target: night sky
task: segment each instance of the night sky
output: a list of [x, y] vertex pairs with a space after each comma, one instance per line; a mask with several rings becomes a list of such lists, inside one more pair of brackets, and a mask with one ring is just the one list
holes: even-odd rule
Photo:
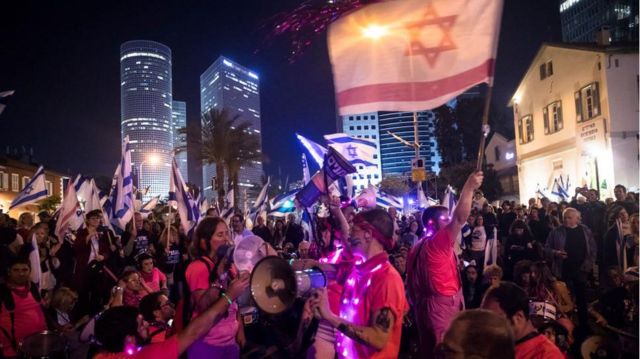
[[[335, 132], [336, 116], [332, 79], [324, 35], [318, 36], [309, 50], [292, 65], [287, 62], [288, 47], [283, 40], [265, 47], [268, 19], [277, 13], [291, 9], [301, 1], [286, 0], [272, 1], [191, 1], [130, 0], [126, 1], [19, 1], [5, 2], [0, 13], [0, 91], [12, 89], [17, 91], [0, 119], [0, 148], [3, 153], [7, 145], [33, 147], [36, 159], [47, 167], [64, 172], [111, 176], [119, 157], [120, 128], [119, 45], [127, 40], [144, 39], [157, 41], [169, 46], [173, 53], [173, 99], [187, 102], [188, 122], [199, 120], [199, 75], [221, 54], [257, 72], [260, 77], [260, 86], [264, 152], [271, 160], [264, 166], [267, 174], [278, 176], [279, 169], [293, 181], [301, 177], [299, 158], [302, 150], [294, 135], [296, 131], [320, 142], [322, 134]], [[505, 0], [495, 80], [494, 101], [504, 107], [543, 41], [561, 41], [557, 0], [524, 1]]]

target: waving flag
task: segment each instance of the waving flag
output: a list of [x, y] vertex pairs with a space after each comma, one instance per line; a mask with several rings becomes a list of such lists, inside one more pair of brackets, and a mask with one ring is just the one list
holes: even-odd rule
[[31, 238], [31, 246], [32, 248], [28, 255], [30, 264], [31, 264], [30, 280], [37, 285], [42, 289], [41, 281], [42, 279], [42, 274], [41, 261], [39, 252], [39, 248], [37, 242], [36, 235], [34, 232]]
[[[96, 185], [94, 179], [90, 179], [88, 182], [89, 192], [88, 196], [84, 200], [84, 211], [87, 212], [98, 209], [102, 209], [100, 201], [99, 190]], [[78, 195], [79, 199], [80, 201], [80, 195]]]
[[357, 172], [355, 167], [347, 160], [337, 152], [334, 148], [330, 148], [324, 159], [322, 169], [315, 174], [311, 179], [296, 195], [297, 200], [303, 207], [310, 207], [322, 193], [329, 193], [332, 191], [327, 191], [330, 185], [339, 179], [349, 174]]
[[417, 191], [418, 203], [418, 207], [422, 209], [427, 208], [431, 205], [430, 204], [421, 186], [418, 187]]
[[232, 215], [234, 214], [235, 206], [234, 191], [232, 187], [227, 193], [225, 197], [225, 207], [221, 213], [221, 217], [227, 221], [229, 221]]
[[341, 115], [379, 111], [420, 111], [438, 107], [473, 86], [483, 82], [492, 83], [502, 7], [502, 0], [398, 0], [372, 3], [335, 21], [330, 27], [328, 34], [328, 47], [333, 70], [337, 104]]
[[303, 152], [302, 156], [302, 160], [303, 180], [303, 184], [305, 184], [309, 182], [310, 180], [310, 173], [307, 159], [305, 154]]
[[92, 178], [88, 177], [85, 177], [80, 174], [79, 173], [73, 183], [76, 193], [78, 200], [84, 207], [85, 212], [89, 212], [86, 208], [86, 202], [90, 200], [93, 194], [93, 189], [91, 185]]
[[73, 185], [69, 185], [60, 208], [58, 219], [56, 223], [55, 234], [59, 239], [63, 239], [65, 235], [68, 231], [76, 231], [84, 222], [82, 210], [75, 191], [75, 187]]
[[2, 113], [5, 109], [7, 107], [8, 97], [14, 94], [16, 92], [13, 90], [8, 90], [10, 91], [6, 91], [0, 92], [0, 114], [2, 114]]
[[394, 207], [398, 209], [402, 210], [404, 206], [402, 198], [399, 198], [381, 191], [379, 191], [376, 198], [376, 204], [384, 208]]
[[279, 202], [277, 207], [272, 207], [270, 213], [269, 211], [269, 216], [280, 217], [285, 217], [289, 213], [295, 212], [296, 208], [294, 203], [295, 193], [289, 196], [285, 199]]
[[22, 190], [12, 202], [9, 209], [10, 210], [16, 207], [33, 203], [45, 198], [48, 196], [48, 192], [46, 188], [45, 175], [43, 166], [40, 166], [36, 171], [34, 175], [31, 179], [25, 186]]
[[205, 216], [207, 211], [210, 207], [210, 205], [207, 198], [206, 198], [202, 192], [198, 195], [201, 196], [203, 196], [198, 198], [199, 209], [201, 214], [201, 218]]
[[342, 133], [337, 133], [335, 134], [325, 135], [324, 137], [330, 147], [333, 147], [353, 165], [363, 165], [366, 167], [378, 167], [378, 161], [374, 157], [377, 153], [377, 144], [372, 140], [358, 138]]
[[122, 148], [122, 157], [114, 175], [110, 196], [104, 207], [108, 214], [112, 225], [119, 230], [124, 230], [127, 224], [132, 218], [134, 210], [133, 188], [131, 166], [131, 155], [128, 136], [126, 136]]
[[258, 196], [250, 212], [252, 215], [252, 220], [255, 224], [258, 214], [266, 207], [267, 203], [267, 191], [270, 184], [270, 177], [268, 177], [267, 183], [263, 187]]
[[175, 202], [180, 219], [181, 225], [185, 233], [189, 233], [196, 225], [200, 217], [200, 212], [198, 203], [194, 200], [189, 192], [180, 172], [177, 162], [174, 155], [172, 162], [172, 165], [170, 181], [169, 198], [169, 202]]
[[295, 189], [276, 196], [272, 199], [269, 202], [271, 208], [276, 208], [281, 206], [286, 202], [294, 199], [296, 194], [299, 190]]
[[159, 201], [160, 196], [159, 195], [152, 198], [147, 202], [141, 206], [139, 211], [143, 217], [144, 218], [148, 217], [148, 215], [152, 213], [152, 211], [157, 205]]
[[456, 206], [457, 202], [453, 189], [449, 184], [445, 190], [445, 194], [442, 205], [448, 208], [449, 212], [449, 216], [451, 216]]
[[303, 146], [307, 149], [314, 160], [321, 168], [323, 165], [324, 157], [327, 152], [326, 148], [320, 145], [315, 142], [308, 139], [303, 136], [296, 134], [296, 136]]
[[369, 209], [376, 207], [376, 203], [377, 191], [375, 186], [371, 185], [361, 191], [354, 199], [356, 203], [358, 208], [362, 208]]

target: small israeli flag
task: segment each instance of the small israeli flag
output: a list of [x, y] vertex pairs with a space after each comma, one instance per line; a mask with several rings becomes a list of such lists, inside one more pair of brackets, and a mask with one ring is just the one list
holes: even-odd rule
[[34, 175], [18, 195], [12, 202], [9, 209], [10, 210], [16, 207], [33, 203], [45, 198], [48, 196], [48, 192], [46, 188], [45, 175], [43, 166], [40, 166], [37, 170]]

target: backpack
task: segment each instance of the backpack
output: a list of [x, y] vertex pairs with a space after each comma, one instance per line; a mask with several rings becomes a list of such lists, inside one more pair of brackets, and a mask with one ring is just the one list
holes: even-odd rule
[[[17, 351], [18, 344], [15, 335], [15, 303], [11, 291], [5, 282], [0, 285], [0, 312], [2, 309], [2, 305], [9, 312], [11, 327], [8, 333], [7, 329], [0, 327], [0, 335], [3, 335], [9, 340], [14, 351]], [[39, 291], [37, 287], [34, 283], [30, 283], [30, 291], [35, 301], [39, 303], [41, 301], [41, 297]]]

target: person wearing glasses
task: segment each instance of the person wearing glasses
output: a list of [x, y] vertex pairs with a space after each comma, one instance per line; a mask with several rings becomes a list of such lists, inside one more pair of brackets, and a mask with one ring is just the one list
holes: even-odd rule
[[435, 345], [441, 342], [445, 331], [457, 313], [464, 309], [464, 299], [459, 262], [454, 250], [455, 244], [470, 214], [474, 192], [482, 186], [483, 174], [480, 170], [470, 175], [461, 191], [459, 201], [450, 218], [448, 208], [441, 206], [431, 206], [424, 211], [422, 218], [426, 236], [414, 245], [408, 257], [407, 264], [407, 284], [417, 323], [419, 335], [419, 348], [421, 357], [428, 357], [432, 355]]
[[140, 311], [144, 318], [149, 324], [148, 328], [150, 343], [156, 343], [163, 342], [174, 334], [173, 329], [171, 325], [176, 312], [173, 304], [165, 294], [161, 291], [157, 291], [145, 296], [141, 301], [139, 307]]

